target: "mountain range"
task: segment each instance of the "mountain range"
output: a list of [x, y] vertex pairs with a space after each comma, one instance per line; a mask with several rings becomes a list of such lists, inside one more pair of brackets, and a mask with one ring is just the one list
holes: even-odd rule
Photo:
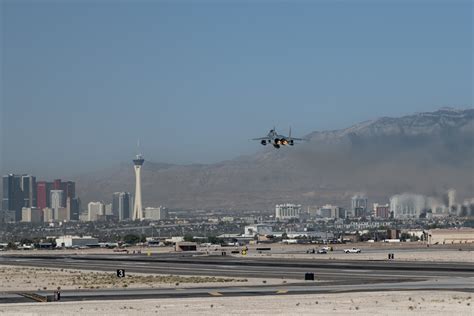
[[[144, 206], [162, 206], [178, 209], [272, 210], [277, 203], [297, 203], [310, 207], [331, 203], [343, 206], [349, 206], [351, 196], [357, 193], [365, 193], [371, 202], [386, 203], [391, 195], [406, 192], [411, 192], [441, 197], [448, 188], [456, 189], [459, 197], [474, 197], [474, 109], [462, 109], [444, 108], [433, 112], [418, 113], [397, 118], [385, 117], [360, 123], [344, 129], [328, 131], [315, 131], [305, 136], [309, 141], [293, 147], [285, 147], [278, 150], [268, 146], [252, 155], [212, 164], [179, 165], [145, 161], [142, 172], [142, 187]], [[76, 177], [78, 194], [83, 201], [100, 200], [109, 202], [114, 191], [128, 191], [133, 193], [135, 180], [132, 165], [128, 163], [105, 170]]]

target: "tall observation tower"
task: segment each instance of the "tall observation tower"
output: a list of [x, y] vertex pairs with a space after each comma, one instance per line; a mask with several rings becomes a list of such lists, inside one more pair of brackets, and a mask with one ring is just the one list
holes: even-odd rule
[[136, 178], [135, 200], [134, 203], [133, 215], [132, 219], [135, 220], [142, 220], [143, 218], [142, 196], [141, 193], [141, 168], [144, 162], [144, 160], [143, 155], [139, 154], [138, 154], [134, 160], [133, 160]]

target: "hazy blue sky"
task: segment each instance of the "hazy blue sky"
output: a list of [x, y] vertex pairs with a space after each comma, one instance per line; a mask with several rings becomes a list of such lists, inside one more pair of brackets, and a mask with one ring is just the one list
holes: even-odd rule
[[434, 110], [443, 106], [472, 107], [473, 6], [471, 1], [314, 1], [309, 2], [235, 1], [225, 3], [194, 1], [163, 2], [109, 1], [2, 1], [1, 8], [2, 34], [1, 50], [2, 56], [2, 130], [2, 171], [30, 172], [62, 176], [67, 168], [73, 173], [129, 161], [135, 152], [136, 140], [140, 137], [147, 160], [186, 163], [218, 161], [257, 151], [261, 147], [247, 139], [263, 135], [274, 125], [285, 131], [291, 124], [295, 134], [303, 135], [315, 130], [337, 129], [368, 119]]

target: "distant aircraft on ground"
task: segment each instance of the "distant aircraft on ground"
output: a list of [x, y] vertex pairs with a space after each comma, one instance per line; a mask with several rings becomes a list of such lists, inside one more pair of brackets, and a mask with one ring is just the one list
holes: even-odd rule
[[279, 147], [284, 146], [288, 145], [292, 146], [294, 145], [296, 141], [305, 141], [305, 139], [291, 137], [291, 127], [289, 130], [289, 135], [287, 136], [281, 135], [277, 133], [275, 127], [268, 132], [267, 137], [255, 138], [251, 140], [256, 140], [260, 141], [261, 144], [265, 146], [265, 145], [270, 144], [274, 146], [274, 148], [281, 148]]

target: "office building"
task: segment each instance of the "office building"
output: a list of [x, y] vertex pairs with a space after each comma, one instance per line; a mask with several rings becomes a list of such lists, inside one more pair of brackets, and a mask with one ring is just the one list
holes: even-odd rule
[[347, 213], [345, 208], [336, 206], [335, 209], [335, 218], [339, 218], [343, 219], [347, 217]]
[[448, 207], [449, 213], [456, 215], [457, 215], [456, 195], [456, 190], [452, 189], [451, 189], [447, 191], [448, 201]]
[[23, 207], [22, 210], [22, 222], [38, 223], [42, 223], [43, 221], [43, 212], [41, 209], [37, 208], [27, 207]]
[[13, 211], [15, 215], [15, 221], [21, 221], [22, 211], [24, 204], [24, 199], [23, 192], [21, 189], [21, 184], [22, 176], [17, 175], [13, 174], [3, 176], [3, 188], [2, 209], [5, 211]]
[[351, 202], [351, 208], [352, 216], [357, 217], [363, 217], [369, 215], [368, 212], [368, 200], [366, 196], [362, 195], [356, 195], [352, 197]]
[[390, 198], [390, 212], [393, 214], [394, 218], [419, 218], [426, 205], [426, 200], [425, 196], [416, 194], [404, 193], [405, 194], [395, 195]]
[[105, 215], [105, 205], [101, 202], [90, 202], [88, 205], [88, 221], [97, 221], [99, 217], [104, 217]]
[[78, 221], [79, 220], [80, 204], [80, 199], [78, 198], [72, 198], [68, 197], [66, 203], [67, 203], [66, 206], [68, 210], [68, 214], [70, 215], [70, 220], [74, 221]]
[[23, 207], [29, 207], [29, 208], [38, 206], [37, 205], [37, 194], [36, 181], [36, 177], [29, 175], [22, 175], [21, 178], [21, 189], [23, 193]]
[[336, 207], [328, 204], [323, 206], [319, 209], [319, 213], [320, 217], [325, 218], [336, 218]]
[[70, 220], [70, 216], [69, 209], [66, 207], [59, 207], [56, 212], [56, 216], [55, 220], [60, 221], [68, 221]]
[[50, 201], [50, 197], [51, 193], [50, 192], [52, 188], [52, 184], [48, 182], [44, 181], [39, 181], [36, 186], [37, 196], [37, 207], [41, 209], [52, 206], [51, 205]]
[[114, 194], [113, 192], [112, 205], [112, 214], [117, 217], [120, 221], [128, 219], [130, 219], [131, 213], [131, 205], [133, 205], [131, 202], [131, 196], [129, 192], [115, 192]]
[[75, 186], [75, 182], [71, 181], [67, 181], [62, 184], [63, 188], [63, 190], [65, 193], [66, 198], [75, 198], [76, 194], [75, 190], [76, 190]]
[[105, 205], [105, 215], [107, 216], [111, 216], [113, 215], [112, 208], [112, 204], [110, 203], [106, 204]]
[[54, 212], [52, 208], [45, 208], [41, 211], [43, 211], [43, 221], [46, 222], [53, 222], [54, 220]]
[[55, 179], [51, 185], [53, 190], [62, 190], [64, 193], [62, 197], [62, 205], [66, 205], [67, 201], [67, 198], [75, 198], [75, 183], [71, 181], [68, 181], [64, 182], [60, 179]]
[[51, 209], [53, 209], [53, 217], [56, 221], [58, 218], [58, 212], [59, 208], [61, 208], [65, 206], [66, 205], [62, 204], [63, 200], [64, 192], [63, 190], [51, 190], [51, 199], [50, 197], [51, 203]]
[[286, 203], [288, 204], [284, 204], [276, 205], [275, 214], [275, 218], [281, 220], [291, 219], [295, 218], [299, 218], [301, 214], [301, 205], [292, 204]]
[[167, 218], [167, 209], [161, 206], [157, 208], [147, 207], [146, 209], [145, 207], [144, 214], [145, 219], [150, 220], [158, 221], [159, 220], [163, 220]]
[[373, 211], [372, 215], [377, 218], [389, 218], [390, 216], [390, 205], [388, 204], [384, 204], [384, 205], [376, 203], [374, 203], [373, 206]]

